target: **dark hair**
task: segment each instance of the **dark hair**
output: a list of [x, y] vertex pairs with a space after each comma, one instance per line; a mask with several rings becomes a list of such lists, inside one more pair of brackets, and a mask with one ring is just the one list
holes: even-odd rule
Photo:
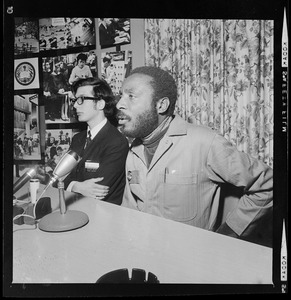
[[170, 102], [169, 108], [166, 113], [168, 115], [172, 115], [174, 111], [177, 98], [177, 87], [174, 79], [169, 72], [154, 66], [141, 66], [143, 67], [138, 67], [132, 70], [129, 76], [135, 74], [142, 74], [150, 76], [153, 80], [150, 81], [152, 87], [154, 91], [153, 99], [156, 101], [164, 97], [168, 97]]
[[80, 60], [86, 61], [87, 59], [87, 55], [83, 53], [79, 53], [81, 54], [78, 54], [77, 59], [77, 64], [79, 61]]
[[104, 57], [103, 60], [104, 64], [106, 62], [111, 62], [111, 58], [107, 57]]
[[72, 90], [75, 95], [79, 87], [84, 86], [92, 86], [93, 88], [93, 96], [97, 98], [99, 99], [94, 101], [96, 104], [98, 100], [102, 100], [101, 99], [105, 101], [104, 113], [105, 115], [109, 120], [112, 124], [117, 125], [116, 114], [116, 102], [117, 104], [116, 98], [113, 94], [113, 93], [109, 85], [105, 80], [98, 78], [92, 77], [88, 77], [90, 78], [81, 79], [75, 82], [72, 86]]

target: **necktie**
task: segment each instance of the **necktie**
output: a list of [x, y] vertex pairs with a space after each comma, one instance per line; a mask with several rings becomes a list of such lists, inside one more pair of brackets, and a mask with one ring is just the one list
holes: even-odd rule
[[88, 147], [88, 146], [92, 140], [91, 137], [91, 133], [89, 129], [88, 134], [86, 139], [86, 143], [84, 149], [87, 147]]

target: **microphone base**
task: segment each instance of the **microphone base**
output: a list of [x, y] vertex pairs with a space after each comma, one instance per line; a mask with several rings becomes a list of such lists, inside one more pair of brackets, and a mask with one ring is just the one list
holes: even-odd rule
[[61, 232], [73, 230], [82, 227], [88, 223], [89, 221], [88, 215], [80, 211], [69, 210], [64, 214], [59, 213], [61, 212], [54, 212], [47, 215], [43, 217], [40, 221], [38, 225], [38, 228], [43, 231], [52, 232]]

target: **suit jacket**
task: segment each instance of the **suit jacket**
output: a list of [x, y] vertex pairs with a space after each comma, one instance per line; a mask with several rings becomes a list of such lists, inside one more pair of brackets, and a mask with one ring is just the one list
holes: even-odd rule
[[110, 26], [109, 25], [106, 29], [105, 27], [102, 23], [99, 27], [99, 31], [100, 41], [101, 46], [109, 45], [113, 45], [115, 41], [115, 39], [114, 39], [116, 35], [112, 27]]
[[112, 125], [108, 120], [107, 122], [90, 143], [84, 151], [86, 139], [87, 131], [85, 130], [75, 135], [72, 139], [70, 149], [78, 153], [82, 158], [78, 164], [68, 176], [64, 179], [65, 189], [71, 181], [84, 181], [91, 178], [104, 177], [100, 184], [109, 186], [109, 194], [102, 200], [120, 205], [122, 201], [122, 197], [125, 184], [125, 163], [129, 147], [126, 137], [119, 132], [117, 128]]

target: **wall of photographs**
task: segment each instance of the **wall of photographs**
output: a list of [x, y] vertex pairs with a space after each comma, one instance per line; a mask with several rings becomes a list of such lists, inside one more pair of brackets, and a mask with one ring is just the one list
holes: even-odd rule
[[[15, 176], [20, 176], [35, 164], [42, 165], [48, 170], [53, 169], [56, 164], [63, 154], [68, 150], [74, 134], [86, 128], [86, 124], [79, 122], [71, 101], [73, 96], [71, 88], [74, 81], [79, 79], [78, 74], [82, 74], [82, 77], [101, 77], [109, 83], [115, 95], [119, 95], [121, 84], [132, 68], [132, 50], [121, 51], [121, 46], [125, 45], [130, 46], [131, 42], [131, 30], [130, 19], [108, 18], [91, 18], [87, 17], [81, 18], [19, 18], [15, 18], [14, 38], [15, 42], [14, 50], [14, 154]], [[80, 59], [85, 60], [85, 66], [83, 71], [78, 63]]]

